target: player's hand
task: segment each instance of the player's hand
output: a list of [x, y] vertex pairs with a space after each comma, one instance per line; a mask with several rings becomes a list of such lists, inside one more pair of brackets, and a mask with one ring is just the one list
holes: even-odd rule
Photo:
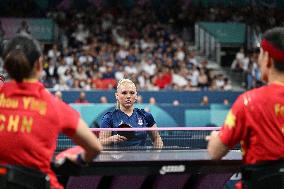
[[113, 143], [117, 143], [122, 142], [127, 140], [127, 138], [123, 136], [117, 134], [115, 135], [114, 135], [109, 138], [111, 142], [112, 141]]
[[58, 157], [55, 161], [55, 165], [58, 166], [60, 166], [64, 164], [66, 161], [67, 160], [68, 160], [74, 163], [75, 165], [76, 163], [77, 154], [66, 153], [64, 154], [59, 158]]
[[77, 154], [66, 153], [65, 155], [64, 153], [64, 157], [63, 157], [58, 160], [57, 160], [60, 165], [61, 160], [62, 161], [65, 161], [67, 159], [74, 163], [76, 163], [77, 155]]
[[210, 135], [206, 136], [205, 139], [206, 141], [210, 141], [211, 138], [215, 138], [214, 137], [219, 135], [219, 131], [212, 131]]
[[77, 158], [78, 154], [68, 154], [64, 157], [67, 159], [73, 162], [74, 163], [76, 163]]

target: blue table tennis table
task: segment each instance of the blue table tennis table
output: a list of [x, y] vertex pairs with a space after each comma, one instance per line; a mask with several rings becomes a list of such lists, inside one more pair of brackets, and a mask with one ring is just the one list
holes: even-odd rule
[[198, 149], [192, 150], [188, 149], [176, 150], [167, 149], [159, 150], [153, 150], [148, 149], [144, 150], [139, 150], [117, 151], [111, 150], [102, 152], [92, 163], [87, 166], [75, 167], [66, 164], [56, 168], [55, 171], [60, 175], [70, 175], [66, 188], [69, 189], [78, 189], [109, 188], [113, 189], [126, 188], [142, 189], [147, 188], [161, 188], [165, 189], [180, 188], [208, 189], [223, 188], [224, 183], [235, 173], [238, 172], [241, 165], [241, 152], [238, 150], [231, 150], [222, 160], [216, 161], [210, 160], [210, 157], [205, 149]]

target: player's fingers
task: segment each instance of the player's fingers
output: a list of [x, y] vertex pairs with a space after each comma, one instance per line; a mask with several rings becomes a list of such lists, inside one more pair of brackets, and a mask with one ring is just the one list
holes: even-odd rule
[[205, 140], [208, 141], [210, 140], [210, 136], [209, 135], [205, 137]]
[[218, 135], [219, 135], [219, 131], [214, 130], [213, 132], [212, 130], [211, 136]]
[[115, 141], [119, 140], [120, 136], [117, 134], [113, 136], [113, 138]]
[[76, 161], [77, 154], [73, 154], [67, 153], [65, 154], [64, 154], [61, 158], [56, 160], [56, 164], [60, 165], [60, 164], [64, 163], [65, 160], [68, 159], [73, 162], [75, 163]]
[[119, 135], [117, 134], [116, 136], [117, 140], [122, 141], [126, 140], [128, 139], [124, 136]]
[[119, 137], [118, 141], [121, 142], [127, 140], [125, 137]]
[[128, 139], [124, 136], [120, 136], [120, 139], [125, 140], [126, 140]]

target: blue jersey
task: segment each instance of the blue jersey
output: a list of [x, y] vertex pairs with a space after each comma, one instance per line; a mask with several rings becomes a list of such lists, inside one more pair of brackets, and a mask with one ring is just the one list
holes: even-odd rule
[[[117, 109], [111, 112], [108, 112], [103, 116], [100, 127], [103, 128], [119, 128], [120, 125], [125, 124], [129, 125], [133, 128], [140, 128], [151, 127], [156, 123], [152, 115], [152, 114], [147, 112], [142, 109], [134, 108], [133, 112], [131, 116], [129, 116], [123, 112], [121, 110]], [[136, 131], [135, 134], [134, 138], [131, 139], [117, 144], [119, 146], [144, 146], [146, 142], [147, 136], [147, 132], [141, 131]], [[112, 132], [112, 135], [117, 134], [117, 132]]]

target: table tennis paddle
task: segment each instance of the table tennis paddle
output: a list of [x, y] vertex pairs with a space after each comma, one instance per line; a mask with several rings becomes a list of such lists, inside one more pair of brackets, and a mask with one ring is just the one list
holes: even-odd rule
[[[133, 139], [135, 136], [135, 132], [133, 131], [117, 131], [117, 134], [125, 137], [129, 140]], [[118, 128], [132, 128], [131, 126], [125, 123], [121, 123], [123, 124], [120, 124]]]

